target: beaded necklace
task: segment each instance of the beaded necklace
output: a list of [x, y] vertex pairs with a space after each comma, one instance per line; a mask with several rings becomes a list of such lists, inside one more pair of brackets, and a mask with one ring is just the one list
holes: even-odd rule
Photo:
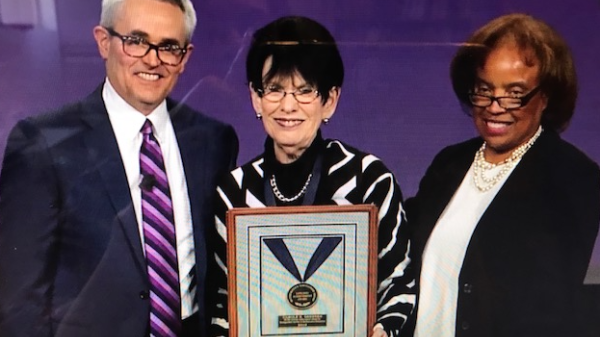
[[[486, 143], [485, 141], [475, 155], [473, 172], [474, 182], [479, 191], [486, 192], [493, 188], [497, 183], [503, 179], [506, 174], [510, 171], [523, 156], [533, 145], [543, 130], [541, 126], [540, 126], [534, 135], [525, 143], [520, 146], [511, 153], [510, 157], [496, 164], [490, 163], [485, 160], [484, 152], [486, 148]], [[501, 168], [498, 172], [489, 177], [486, 175], [495, 168]]]

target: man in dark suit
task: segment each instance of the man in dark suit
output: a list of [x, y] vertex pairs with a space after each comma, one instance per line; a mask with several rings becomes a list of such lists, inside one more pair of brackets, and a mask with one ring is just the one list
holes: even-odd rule
[[[229, 126], [200, 114], [167, 98], [189, 58], [193, 47], [189, 42], [196, 23], [195, 11], [189, 0], [103, 0], [100, 26], [94, 27], [94, 36], [106, 66], [107, 76], [103, 84], [85, 99], [54, 112], [20, 121], [10, 134], [0, 177], [0, 336], [189, 336], [203, 336], [211, 315], [205, 310], [214, 293], [209, 276], [210, 230], [213, 226], [213, 196], [218, 175], [229, 171], [236, 162], [238, 143], [234, 130]], [[167, 256], [173, 257], [172, 264], [165, 263]]]

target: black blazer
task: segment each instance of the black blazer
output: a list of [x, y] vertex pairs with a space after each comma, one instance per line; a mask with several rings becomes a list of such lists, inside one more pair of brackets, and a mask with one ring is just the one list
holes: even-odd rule
[[[456, 330], [456, 336], [488, 337], [493, 336], [513, 337], [524, 336], [578, 336], [577, 314], [584, 277], [590, 259], [600, 220], [600, 170], [596, 164], [570, 144], [560, 139], [555, 132], [546, 130], [518, 164], [480, 219], [469, 243], [459, 278]], [[473, 160], [475, 153], [482, 143], [480, 137], [446, 148], [437, 155], [422, 180], [416, 197], [407, 202], [407, 218], [412, 231], [413, 257], [416, 267], [420, 272], [422, 252], [440, 215], [461, 183]]]
[[[0, 336], [143, 336], [147, 330], [149, 313], [148, 280], [143, 250], [124, 168], [113, 131], [102, 99], [100, 87], [84, 100], [55, 112], [19, 122], [10, 135], [0, 178]], [[184, 105], [168, 100], [167, 104], [180, 150], [188, 188], [193, 222], [199, 311], [202, 332], [211, 316], [205, 310], [207, 301], [212, 301], [212, 286], [207, 283], [208, 262], [207, 233], [214, 225], [213, 206], [217, 177], [234, 167], [238, 149], [237, 137], [232, 127], [197, 113]]]

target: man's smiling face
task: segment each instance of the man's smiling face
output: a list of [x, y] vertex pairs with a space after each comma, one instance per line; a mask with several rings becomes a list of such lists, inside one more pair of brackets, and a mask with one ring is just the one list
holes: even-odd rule
[[[117, 92], [123, 99], [137, 110], [146, 115], [152, 112], [169, 94], [183, 71], [190, 54], [189, 51], [180, 64], [176, 66], [166, 65], [161, 62], [155, 50], [151, 50], [144, 56], [140, 58], [133, 57], [124, 53], [122, 42], [119, 38], [110, 36], [103, 27], [96, 27], [94, 32], [102, 56], [106, 62], [107, 77]], [[112, 29], [122, 35], [140, 37], [156, 45], [175, 42], [182, 47], [186, 44], [186, 32], [184, 22], [184, 13], [180, 8], [167, 2], [142, 0], [126, 0], [120, 5]], [[191, 51], [192, 45], [187, 48]]]

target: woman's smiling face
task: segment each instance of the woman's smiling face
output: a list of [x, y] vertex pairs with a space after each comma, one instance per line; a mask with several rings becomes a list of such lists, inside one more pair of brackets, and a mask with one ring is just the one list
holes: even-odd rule
[[[323, 103], [320, 96], [309, 103], [299, 103], [292, 93], [307, 89], [318, 90], [307, 83], [300, 74], [296, 73], [292, 76], [275, 76], [267, 83], [263, 83], [262, 86], [266, 92], [273, 90], [281, 90], [287, 93], [278, 103], [264, 98], [252, 89], [250, 84], [250, 90], [253, 106], [256, 112], [261, 114], [264, 127], [266, 132], [274, 141], [276, 158], [283, 163], [291, 162], [298, 158], [312, 143], [323, 120], [332, 116], [335, 111], [339, 96], [339, 88], [333, 88], [327, 101]], [[263, 79], [271, 67], [271, 58], [267, 58], [263, 68]]]
[[[535, 133], [540, 125], [542, 115], [547, 103], [547, 98], [539, 91], [526, 105], [516, 109], [507, 110], [500, 107], [497, 102], [493, 102], [488, 108], [472, 107], [474, 123], [480, 135], [487, 143], [485, 157], [489, 162], [499, 162], [509, 157], [513, 150], [529, 140]], [[539, 85], [539, 63], [532, 52], [520, 50], [514, 43], [508, 43], [499, 46], [489, 54], [484, 65], [477, 71], [478, 79], [473, 93], [498, 97], [523, 97]]]

